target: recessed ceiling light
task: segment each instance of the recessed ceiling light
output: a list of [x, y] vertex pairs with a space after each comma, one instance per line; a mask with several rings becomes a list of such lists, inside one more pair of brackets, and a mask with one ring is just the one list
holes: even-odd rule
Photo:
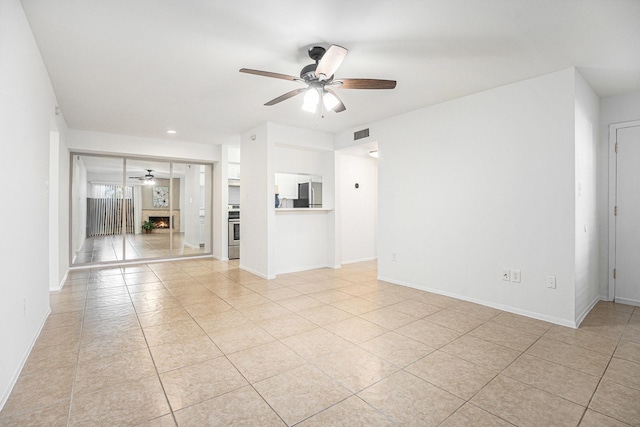
[[168, 130], [165, 132], [168, 134], [175, 134], [178, 132], [175, 130], [170, 130], [172, 129]]

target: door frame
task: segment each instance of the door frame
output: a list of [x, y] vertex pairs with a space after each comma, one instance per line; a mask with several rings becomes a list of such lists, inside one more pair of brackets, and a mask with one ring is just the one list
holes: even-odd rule
[[608, 301], [614, 301], [615, 297], [615, 279], [613, 274], [616, 264], [616, 217], [614, 213], [617, 197], [617, 155], [615, 148], [617, 141], [617, 136], [618, 130], [626, 128], [640, 126], [640, 120], [631, 121], [611, 124], [609, 126], [609, 207], [608, 213], [609, 225], [609, 247], [608, 280]]

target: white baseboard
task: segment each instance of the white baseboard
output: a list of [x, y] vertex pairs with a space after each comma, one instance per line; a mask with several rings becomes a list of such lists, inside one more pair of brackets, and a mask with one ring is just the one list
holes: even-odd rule
[[287, 269], [279, 271], [276, 272], [276, 276], [278, 274], [285, 274], [299, 272], [311, 270], [315, 269], [328, 268], [335, 268], [337, 267], [332, 267], [325, 264], [319, 265], [321, 264], [317, 265], [307, 266], [293, 268], [291, 269]]
[[576, 329], [581, 324], [584, 319], [597, 303], [602, 300], [606, 300], [605, 298], [601, 296], [597, 296], [585, 310], [576, 317]]
[[24, 354], [20, 364], [18, 368], [14, 373], [9, 384], [9, 386], [0, 400], [0, 411], [2, 410], [8, 399], [10, 395], [31, 352], [38, 338], [47, 319], [51, 312], [50, 308], [49, 308], [40, 323], [40, 325], [27, 350]]
[[68, 276], [69, 270], [68, 268], [60, 282], [57, 284], [57, 288], [55, 287], [50, 287], [49, 291], [58, 291], [62, 290]]
[[508, 312], [556, 324], [573, 328], [577, 328], [576, 322], [565, 319], [559, 318], [525, 310], [492, 302], [447, 292], [418, 285], [415, 284], [378, 276], [378, 280], [409, 287], [420, 290], [442, 295], [461, 300], [475, 303]]
[[275, 275], [271, 276], [269, 276], [265, 274], [254, 270], [242, 265], [239, 265], [239, 268], [252, 274], [256, 275], [265, 279], [275, 279], [276, 277]]
[[615, 303], [623, 304], [627, 305], [636, 306], [640, 306], [640, 301], [631, 299], [621, 298], [616, 297], [615, 299]]
[[361, 259], [341, 261], [341, 264], [349, 264], [362, 262], [366, 262], [370, 261], [377, 260], [377, 257], [370, 257], [368, 258], [363, 258]]

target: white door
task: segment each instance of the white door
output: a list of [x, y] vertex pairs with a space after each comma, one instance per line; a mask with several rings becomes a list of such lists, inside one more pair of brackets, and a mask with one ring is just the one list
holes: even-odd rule
[[615, 271], [615, 302], [640, 306], [640, 126], [617, 128], [616, 206], [618, 211], [615, 217], [616, 224]]

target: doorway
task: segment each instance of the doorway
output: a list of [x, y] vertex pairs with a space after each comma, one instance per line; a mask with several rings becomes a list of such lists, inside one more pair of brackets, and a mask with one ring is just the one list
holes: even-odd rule
[[640, 121], [635, 121], [610, 126], [610, 263], [613, 268], [610, 276], [609, 297], [616, 302], [631, 305], [640, 306], [640, 167]]

